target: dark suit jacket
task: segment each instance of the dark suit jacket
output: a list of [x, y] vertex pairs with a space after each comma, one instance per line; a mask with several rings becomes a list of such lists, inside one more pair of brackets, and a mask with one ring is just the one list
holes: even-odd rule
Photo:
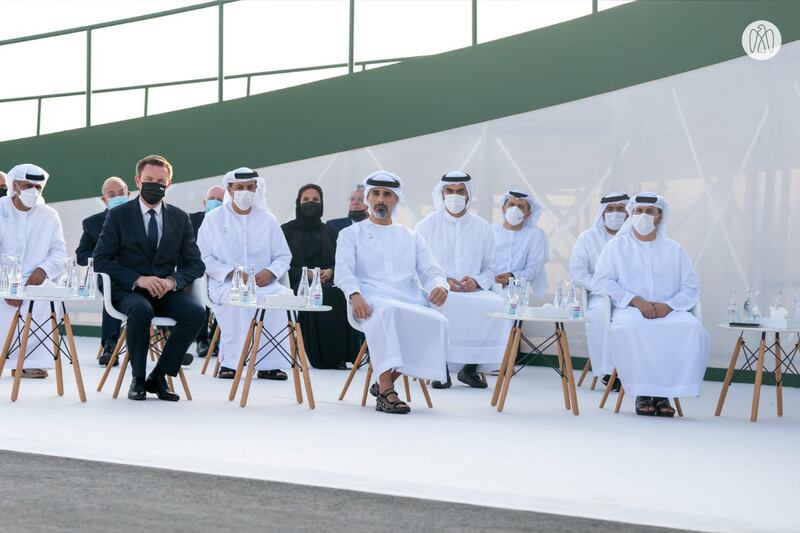
[[176, 282], [176, 290], [182, 290], [205, 272], [205, 266], [201, 259], [188, 215], [179, 208], [164, 203], [162, 210], [162, 235], [155, 256], [151, 258], [148, 249], [144, 222], [138, 197], [109, 211], [102, 230], [100, 238], [94, 250], [94, 259], [95, 271], [110, 275], [114, 291], [131, 291], [138, 277], [143, 276], [173, 277]]
[[334, 235], [337, 236], [339, 232], [343, 229], [352, 225], [352, 221], [348, 216], [343, 218], [335, 219], [328, 220], [326, 224], [332, 229], [334, 230]]
[[82, 266], [87, 266], [88, 262], [88, 258], [92, 257], [94, 249], [99, 239], [100, 235], [108, 210], [107, 209], [102, 212], [97, 213], [83, 220], [82, 223], [83, 232], [78, 246], [75, 252], [77, 259], [77, 263]]
[[193, 229], [195, 239], [197, 238], [198, 232], [201, 225], [204, 219], [205, 211], [200, 211], [198, 212], [190, 213], [189, 216]]

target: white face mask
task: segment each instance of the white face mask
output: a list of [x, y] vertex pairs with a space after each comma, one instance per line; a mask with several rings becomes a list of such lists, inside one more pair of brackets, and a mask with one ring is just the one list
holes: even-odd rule
[[25, 206], [29, 208], [33, 208], [37, 203], [38, 199], [40, 195], [40, 191], [35, 188], [31, 188], [27, 189], [21, 190], [19, 194], [20, 200]]
[[522, 222], [524, 218], [524, 214], [520, 208], [516, 206], [512, 206], [505, 211], [504, 217], [507, 222], [512, 226], [518, 225]]
[[646, 236], [652, 233], [656, 227], [654, 223], [655, 216], [644, 213], [632, 215], [632, 223], [635, 230], [642, 236]]
[[450, 214], [457, 215], [461, 213], [465, 209], [466, 205], [466, 199], [464, 196], [457, 194], [448, 194], [444, 196], [444, 204], [447, 210]]
[[624, 223], [626, 218], [626, 214], [621, 212], [612, 212], [604, 214], [604, 221], [606, 228], [612, 231], [617, 231], [621, 228]]
[[255, 202], [255, 192], [244, 190], [237, 190], [233, 192], [233, 202], [240, 210], [245, 211], [251, 209]]

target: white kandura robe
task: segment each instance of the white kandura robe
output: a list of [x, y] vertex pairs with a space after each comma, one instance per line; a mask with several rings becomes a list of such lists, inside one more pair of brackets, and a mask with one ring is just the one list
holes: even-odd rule
[[447, 277], [459, 280], [466, 276], [472, 277], [479, 284], [479, 289], [470, 293], [451, 292], [441, 311], [450, 322], [450, 347], [448, 353], [448, 362], [453, 370], [464, 364], [477, 364], [486, 365], [482, 370], [494, 370], [500, 366], [512, 324], [508, 321], [502, 321], [486, 317], [487, 313], [503, 311], [504, 303], [503, 297], [491, 292], [495, 277], [494, 257], [495, 251], [494, 239], [491, 225], [483, 219], [470, 213], [458, 218], [452, 216], [442, 210], [430, 214], [416, 225], [415, 230], [422, 236], [443, 269]]
[[595, 376], [601, 376], [611, 374], [614, 364], [609, 350], [605, 350], [606, 342], [606, 330], [604, 322], [603, 300], [602, 296], [592, 293], [592, 279], [594, 275], [596, 264], [605, 245], [612, 237], [601, 224], [589, 229], [580, 234], [573, 247], [569, 265], [569, 280], [587, 292], [587, 308], [585, 312], [586, 324], [585, 324], [588, 352], [592, 367], [592, 371]]
[[[61, 222], [58, 213], [48, 205], [41, 203], [28, 211], [22, 211], [13, 206], [12, 196], [0, 197], [0, 254], [20, 257], [23, 285], [35, 268], [42, 268], [50, 281], [54, 281], [65, 269], [66, 249]], [[33, 325], [29, 339], [24, 368], [50, 369], [54, 367], [54, 358], [43, 345], [33, 349], [51, 330], [49, 322], [50, 310], [49, 302], [44, 301], [34, 302], [33, 311], [33, 318], [41, 324], [47, 322], [46, 327], [34, 336]], [[0, 334], [4, 341], [14, 315], [16, 308], [0, 299]], [[17, 330], [21, 332], [25, 316], [28, 310], [29, 301], [23, 301], [20, 311], [23, 315]], [[14, 368], [18, 353], [18, 348], [9, 354], [9, 361], [5, 368]], [[51, 340], [45, 340], [47, 347], [51, 349], [53, 345]], [[56, 305], [58, 320], [61, 316], [60, 306]]]
[[[266, 268], [275, 275], [276, 280], [264, 287], [257, 287], [257, 294], [278, 294], [285, 288], [278, 282], [288, 271], [291, 260], [291, 253], [279, 224], [272, 214], [254, 206], [250, 214], [240, 215], [234, 212], [230, 202], [207, 213], [198, 233], [198, 243], [208, 278], [208, 289], [213, 311], [220, 327], [220, 366], [236, 370], [254, 311], [226, 305], [232, 281], [226, 279], [237, 263], [245, 267], [254, 264], [256, 273]], [[256, 370], [270, 370], [287, 368], [291, 366], [282, 353], [268, 344], [266, 337], [262, 334], [259, 344], [260, 353], [257, 358]], [[273, 336], [283, 337], [281, 330], [287, 326], [288, 319], [285, 311], [267, 311], [264, 318], [264, 326]], [[280, 343], [289, 354], [288, 337]], [[266, 351], [271, 349], [270, 353], [259, 362]]]
[[519, 230], [509, 230], [501, 224], [492, 225], [495, 245], [495, 263], [497, 274], [511, 272], [515, 278], [525, 278], [530, 282], [536, 296], [541, 298], [546, 294], [548, 287], [548, 281], [544, 266], [549, 259], [548, 243], [545, 233], [541, 228], [525, 225]]
[[[690, 311], [699, 301], [700, 290], [699, 281], [689, 257], [679, 244], [662, 236], [651, 242], [640, 241], [631, 232], [611, 240], [606, 244], [597, 263], [592, 285], [597, 293], [610, 296], [613, 304], [612, 320], [609, 346], [620, 378], [626, 391], [633, 395], [668, 397], [699, 396], [708, 358], [708, 335], [700, 322]], [[658, 319], [645, 319], [638, 309], [628, 304], [637, 295], [648, 301], [666, 303], [674, 310], [666, 317]]]
[[444, 273], [422, 238], [399, 224], [378, 225], [368, 219], [344, 229], [338, 234], [334, 282], [348, 297], [357, 292], [363, 296], [371, 309], [371, 316], [359, 324], [367, 339], [375, 380], [384, 372], [394, 369], [406, 375], [424, 379], [445, 381], [446, 377], [445, 364], [448, 346], [449, 325], [447, 319], [427, 302], [426, 295], [436, 287], [448, 288]]

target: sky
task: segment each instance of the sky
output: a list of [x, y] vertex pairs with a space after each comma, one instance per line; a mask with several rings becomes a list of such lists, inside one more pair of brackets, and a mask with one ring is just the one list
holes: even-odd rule
[[[224, 75], [346, 63], [348, 58], [349, 0], [245, 0], [224, 6]], [[92, 31], [92, 90], [213, 77], [217, 76], [218, 40], [217, 7]], [[438, 53], [471, 45], [471, 0], [355, 0], [355, 62]], [[86, 85], [86, 33], [81, 33], [0, 47], [0, 99], [83, 91]], [[162, 11], [202, 3], [197, 0], [0, 0], [0, 41]], [[478, 43], [484, 42], [591, 14], [591, 0], [478, 0]], [[148, 97], [149, 115], [217, 101], [216, 82], [150, 89]], [[98, 124], [138, 117], [144, 113], [144, 90], [138, 89], [92, 95], [92, 124]], [[85, 124], [85, 96], [42, 99], [40, 132], [47, 133], [80, 127]], [[0, 141], [37, 134], [37, 100], [0, 104]], [[346, 67], [314, 71], [256, 77], [251, 80], [251, 93], [259, 93], [348, 73]], [[225, 80], [224, 99], [240, 98], [246, 96], [246, 80]], [[615, 7], [626, 0], [599, 0], [599, 10]]]

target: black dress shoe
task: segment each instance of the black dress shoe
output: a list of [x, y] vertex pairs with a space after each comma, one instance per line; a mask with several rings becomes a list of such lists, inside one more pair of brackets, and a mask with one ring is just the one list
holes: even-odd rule
[[287, 374], [281, 370], [263, 370], [257, 371], [257, 378], [262, 379], [284, 381], [288, 379]]
[[204, 340], [197, 342], [196, 348], [196, 353], [197, 357], [202, 358], [206, 357], [208, 352], [209, 346], [209, 342]]
[[462, 369], [457, 373], [457, 379], [461, 382], [473, 388], [485, 389], [489, 386], [482, 378], [479, 374], [467, 372]]
[[132, 379], [128, 394], [128, 399], [133, 400], [146, 400], [145, 384], [145, 380], [142, 378], [138, 378], [134, 377]]
[[193, 360], [194, 357], [190, 354], [189, 353], [185, 353], [182, 362], [182, 366], [187, 366], [191, 364]]
[[[113, 353], [113, 349], [110, 350], [106, 348], [100, 357], [98, 361], [100, 366], [104, 367], [108, 365]], [[117, 357], [114, 362], [113, 366], [115, 367], [119, 365], [119, 357]]]
[[157, 376], [151, 373], [145, 381], [144, 386], [145, 390], [149, 393], [156, 394], [160, 400], [169, 401], [178, 401], [180, 397], [169, 390], [166, 379], [163, 375]]

